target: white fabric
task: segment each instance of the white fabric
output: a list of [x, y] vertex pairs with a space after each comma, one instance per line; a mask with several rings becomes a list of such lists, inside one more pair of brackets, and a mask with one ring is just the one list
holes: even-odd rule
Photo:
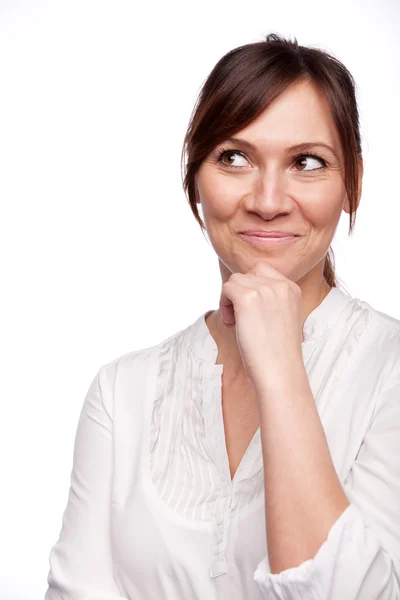
[[130, 352], [101, 367], [93, 380], [84, 401], [76, 433], [70, 491], [59, 538], [51, 550], [46, 600], [400, 600], [400, 322], [334, 287], [321, 303], [308, 317], [304, 326], [303, 359], [336, 470], [350, 504], [334, 525], [314, 558], [275, 575], [269, 571], [264, 506], [264, 486], [260, 429], [255, 434], [231, 482], [225, 442], [221, 403], [221, 378], [224, 366], [215, 364], [218, 350], [205, 322], [206, 312], [189, 326], [155, 346]]

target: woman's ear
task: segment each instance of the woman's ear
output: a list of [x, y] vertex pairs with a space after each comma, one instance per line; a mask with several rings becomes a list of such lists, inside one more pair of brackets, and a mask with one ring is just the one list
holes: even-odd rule
[[[364, 169], [363, 166], [363, 160], [362, 156], [359, 156], [358, 160], [359, 164], [358, 181], [358, 185], [357, 202], [354, 213], [357, 210], [361, 199], [362, 189], [362, 182]], [[343, 208], [344, 211], [349, 214], [350, 212], [350, 208], [349, 199], [346, 193], [346, 197]]]

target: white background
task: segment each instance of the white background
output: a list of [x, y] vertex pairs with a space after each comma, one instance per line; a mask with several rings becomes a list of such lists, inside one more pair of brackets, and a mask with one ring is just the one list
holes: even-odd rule
[[180, 154], [185, 131], [199, 88], [218, 59], [233, 47], [263, 39], [270, 31], [296, 37], [301, 45], [315, 45], [335, 54], [351, 71], [358, 86], [365, 169], [362, 198], [353, 237], [348, 238], [348, 216], [344, 212], [334, 242], [337, 275], [351, 294], [400, 319], [399, 258], [399, 225], [400, 209], [398, 143], [399, 138], [400, 6], [399, 0], [314, 2], [252, 0], [161, 2], [82, 0], [36, 2], [3, 0], [0, 4], [0, 117], [1, 389], [0, 450], [1, 459], [0, 554], [0, 599], [42, 599], [47, 588], [48, 555], [59, 534], [68, 493], [75, 431], [86, 390], [100, 366], [125, 353], [158, 343], [193, 322], [203, 311], [218, 308], [220, 280], [217, 258], [195, 221], [181, 187]]

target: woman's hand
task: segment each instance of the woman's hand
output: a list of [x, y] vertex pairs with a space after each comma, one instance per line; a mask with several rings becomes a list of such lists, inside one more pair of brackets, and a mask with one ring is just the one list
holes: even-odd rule
[[279, 271], [264, 261], [258, 261], [246, 274], [233, 273], [227, 282], [223, 283], [219, 306], [224, 325], [228, 327], [236, 326], [236, 337], [243, 364], [248, 376], [256, 389], [264, 389], [268, 379], [289, 373], [291, 361], [302, 360], [302, 300], [301, 289], [296, 283], [282, 275]]

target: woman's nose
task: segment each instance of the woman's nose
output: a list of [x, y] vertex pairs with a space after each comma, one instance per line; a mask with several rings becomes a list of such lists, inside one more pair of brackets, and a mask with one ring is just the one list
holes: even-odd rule
[[246, 199], [247, 199], [246, 206], [248, 210], [253, 210], [258, 212], [266, 219], [270, 219], [276, 214], [282, 212], [287, 211], [290, 205], [290, 199], [287, 194], [284, 175], [277, 168], [263, 171], [265, 172], [260, 171], [256, 176], [252, 182], [252, 188]]

